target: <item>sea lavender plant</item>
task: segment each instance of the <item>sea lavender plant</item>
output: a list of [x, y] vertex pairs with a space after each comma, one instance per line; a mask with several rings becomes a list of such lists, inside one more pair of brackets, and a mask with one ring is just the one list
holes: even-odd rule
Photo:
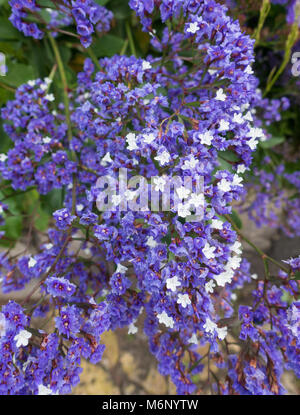
[[[260, 252], [266, 268], [266, 275], [257, 279], [251, 307], [237, 303], [237, 292], [253, 280], [250, 265], [242, 256], [241, 240], [245, 239], [232, 217], [232, 203], [244, 196], [243, 175], [250, 168], [253, 154], [259, 143], [269, 139], [256, 110], [263, 101], [252, 69], [254, 40], [241, 32], [240, 25], [227, 16], [227, 8], [211, 0], [130, 0], [129, 5], [140, 19], [143, 30], [150, 34], [155, 53], [145, 58], [117, 55], [94, 62], [87, 58], [73, 91], [68, 88], [62, 60], [54, 38], [50, 38], [64, 88], [64, 103], [59, 102], [51, 89], [51, 79], [38, 79], [20, 86], [2, 111], [5, 130], [13, 142], [12, 148], [0, 157], [0, 173], [15, 191], [27, 191], [33, 188], [43, 195], [55, 189], [62, 189], [63, 199], [60, 208], [53, 213], [52, 226], [36, 252], [15, 257], [9, 251], [0, 256], [2, 290], [7, 293], [24, 288], [29, 282], [34, 285], [20, 305], [12, 300], [2, 307], [0, 321], [0, 393], [5, 394], [65, 394], [78, 384], [82, 357], [95, 364], [101, 359], [104, 349], [101, 339], [103, 332], [133, 325], [144, 314], [144, 331], [148, 338], [150, 350], [157, 359], [159, 372], [170, 377], [181, 395], [201, 391], [197, 375], [203, 371], [205, 359], [227, 375], [221, 379], [216, 374], [211, 382], [212, 391], [222, 394], [284, 394], [281, 376], [286, 368], [300, 375], [297, 357], [299, 320], [298, 285], [295, 276], [294, 262], [280, 263]], [[194, 185], [198, 177], [204, 178], [202, 195], [182, 185], [174, 189], [181, 202], [176, 205], [174, 194], [166, 211], [152, 210], [141, 201], [154, 187], [164, 193], [174, 176], [189, 177]], [[129, 187], [122, 198], [113, 193], [113, 209], [99, 211], [99, 201], [103, 192], [98, 178], [108, 177], [117, 180], [121, 168], [127, 171], [129, 181], [137, 176], [146, 179], [145, 188]], [[88, 44], [99, 15], [92, 2], [83, 2], [80, 11], [77, 4], [62, 2], [75, 18], [81, 42]], [[40, 38], [43, 33], [38, 27], [23, 26], [24, 8], [37, 13], [38, 5], [23, 6], [12, 1], [13, 23], [26, 34]], [[267, 271], [270, 260], [282, 270], [274, 283]], [[52, 312], [53, 328], [47, 331], [42, 326]], [[202, 205], [202, 218], [192, 221], [188, 219]], [[281, 299], [285, 291], [293, 299], [289, 302]], [[199, 347], [206, 345], [207, 353], [200, 356]], [[32, 323], [35, 317], [42, 323], [37, 329]], [[163, 29], [156, 29], [157, 19], [157, 12]], [[238, 352], [231, 350], [232, 343], [238, 343]]]

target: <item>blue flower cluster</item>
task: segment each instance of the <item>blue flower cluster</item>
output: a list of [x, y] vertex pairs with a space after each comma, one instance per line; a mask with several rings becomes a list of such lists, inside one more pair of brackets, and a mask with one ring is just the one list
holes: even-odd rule
[[[52, 32], [59, 32], [61, 26], [70, 24], [75, 20], [76, 30], [81, 42], [84, 47], [90, 46], [92, 39], [92, 34], [96, 31], [102, 33], [108, 32], [113, 16], [112, 12], [94, 2], [93, 0], [79, 0], [75, 1], [63, 0], [56, 1], [52, 8], [47, 9], [50, 16], [50, 21], [45, 27]], [[9, 3], [12, 9], [12, 13], [10, 20], [17, 29], [23, 32], [25, 36], [30, 36], [36, 39], [40, 39], [44, 37], [44, 32], [41, 28], [45, 23], [44, 19], [39, 13], [41, 9], [35, 0], [10, 0]], [[35, 21], [31, 22], [33, 16]]]
[[[69, 94], [72, 137], [67, 137], [68, 124], [63, 105], [54, 101], [49, 80], [37, 80], [21, 86], [2, 112], [6, 131], [15, 145], [0, 161], [0, 173], [16, 189], [26, 190], [33, 185], [44, 195], [54, 188], [64, 188], [64, 204], [53, 215], [53, 225], [36, 255], [11, 258], [9, 254], [0, 256], [2, 285], [6, 292], [23, 288], [30, 281], [36, 284], [23, 307], [13, 302], [3, 307], [0, 317], [0, 350], [7, 351], [0, 354], [0, 392], [5, 394], [68, 393], [79, 381], [81, 358], [97, 363], [101, 358], [104, 347], [100, 342], [101, 333], [128, 325], [130, 333], [141, 313], [145, 315], [144, 326], [151, 352], [157, 357], [159, 372], [170, 376], [180, 394], [199, 392], [195, 375], [202, 373], [204, 358], [227, 373], [227, 379], [215, 381], [214, 386], [219, 393], [276, 394], [285, 392], [279, 380], [285, 367], [299, 373], [297, 354], [299, 346], [299, 302], [286, 303], [281, 299], [284, 291], [293, 297], [298, 295], [298, 285], [280, 273], [280, 287], [260, 278], [253, 293], [254, 307], [236, 306], [237, 294], [252, 278], [249, 263], [241, 257], [242, 250], [238, 235], [228, 218], [232, 211], [231, 203], [244, 195], [243, 175], [250, 165], [253, 153], [259, 142], [267, 139], [255, 109], [263, 104], [252, 69], [254, 43], [227, 14], [227, 8], [211, 0], [130, 0], [129, 4], [141, 20], [144, 30], [150, 32], [156, 54], [145, 59], [123, 56], [101, 59], [99, 70], [90, 59], [86, 60], [75, 91]], [[147, 189], [157, 186], [163, 193], [170, 177], [203, 178], [203, 195], [181, 186], [177, 190], [184, 200], [177, 207], [172, 199], [169, 211], [151, 211], [140, 203], [140, 209], [120, 209], [121, 199], [114, 198], [115, 209], [100, 212], [97, 208], [101, 192], [97, 178], [108, 176], [118, 179], [120, 169], [126, 169], [129, 179], [138, 176], [160, 179]], [[88, 17], [93, 24], [99, 21], [97, 12], [89, 2], [71, 9], [78, 25]], [[31, 327], [31, 317], [47, 318], [53, 312], [55, 329], [48, 333]], [[159, 10], [161, 21], [168, 23], [159, 37], [152, 22], [154, 11]], [[204, 202], [204, 218], [193, 223], [186, 219]], [[124, 193], [129, 206], [138, 205], [134, 187]], [[89, 24], [77, 31], [83, 38], [90, 35]], [[208, 346], [207, 356], [200, 356], [200, 346]], [[37, 303], [31, 295], [39, 290], [41, 297]], [[230, 349], [238, 344], [238, 352]]]

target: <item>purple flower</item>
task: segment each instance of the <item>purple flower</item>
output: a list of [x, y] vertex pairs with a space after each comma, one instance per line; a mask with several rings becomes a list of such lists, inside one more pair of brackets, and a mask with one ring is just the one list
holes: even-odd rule
[[76, 286], [68, 281], [68, 280], [64, 278], [51, 277], [47, 279], [45, 283], [47, 287], [47, 290], [50, 295], [54, 297], [70, 297], [74, 294], [76, 290]]
[[63, 208], [54, 212], [53, 217], [55, 218], [56, 224], [57, 227], [62, 230], [67, 229], [72, 223], [76, 218], [76, 216], [72, 215], [67, 208]]
[[77, 307], [74, 305], [70, 306], [66, 306], [61, 308], [59, 317], [56, 317], [55, 320], [56, 326], [60, 334], [66, 335], [68, 338], [79, 332], [81, 326], [80, 317]]

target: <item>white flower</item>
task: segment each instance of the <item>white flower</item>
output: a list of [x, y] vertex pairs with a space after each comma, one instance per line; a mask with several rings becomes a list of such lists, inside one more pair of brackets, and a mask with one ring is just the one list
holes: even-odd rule
[[152, 68], [152, 67], [151, 63], [145, 60], [144, 60], [142, 64], [142, 70], [147, 70]]
[[193, 157], [195, 156], [193, 156], [189, 159], [191, 160], [185, 160], [184, 165], [180, 168], [183, 170], [189, 170], [187, 169], [193, 170], [196, 166], [198, 164], [198, 160]]
[[212, 219], [211, 227], [214, 229], [221, 230], [223, 229], [223, 222], [220, 220], [216, 219]]
[[219, 124], [220, 124], [218, 130], [221, 131], [225, 131], [229, 130], [229, 122], [222, 119]]
[[221, 87], [217, 92], [215, 99], [221, 101], [225, 101], [226, 99], [226, 94], [224, 94], [224, 91]]
[[163, 324], [168, 327], [173, 328], [174, 326], [174, 321], [172, 317], [168, 316], [168, 315], [165, 311], [161, 312], [163, 313], [157, 314], [157, 317], [159, 321], [159, 323]]
[[249, 129], [251, 130], [250, 131], [247, 136], [251, 138], [258, 138], [256, 139], [260, 138], [260, 139], [264, 137], [265, 137], [264, 131], [260, 128], [254, 127]]
[[216, 286], [213, 280], [211, 280], [205, 284], [205, 289], [207, 293], [213, 293], [214, 289], [215, 285]]
[[244, 115], [244, 119], [251, 122], [253, 121], [253, 117], [252, 116], [251, 111], [249, 111]]
[[189, 27], [186, 30], [186, 32], [194, 34], [201, 28], [199, 27], [197, 22], [193, 23], [190, 23]]
[[150, 144], [154, 141], [156, 137], [155, 136], [153, 133], [148, 133], [150, 134], [144, 134], [143, 137], [145, 143]]
[[26, 83], [31, 87], [32, 87], [36, 85], [36, 80], [30, 80]]
[[155, 177], [153, 181], [153, 182], [155, 186], [155, 191], [159, 191], [163, 192], [164, 190], [165, 185], [166, 183], [166, 179], [162, 177]]
[[168, 163], [169, 162], [171, 158], [170, 154], [166, 151], [163, 151], [162, 153], [155, 157], [153, 158], [158, 161], [159, 161], [160, 165], [164, 165]]
[[251, 275], [251, 278], [255, 280], [258, 278], [258, 275], [255, 273]]
[[216, 329], [218, 338], [221, 340], [224, 340], [227, 335], [228, 330], [226, 326], [224, 327], [218, 328]]
[[179, 203], [177, 207], [178, 215], [179, 216], [185, 218], [191, 215], [191, 212], [189, 208], [189, 204], [187, 204]]
[[191, 302], [191, 301], [188, 295], [189, 294], [178, 294], [178, 296], [177, 303], [181, 305], [184, 309], [185, 308], [192, 303]]
[[238, 124], [242, 124], [244, 121], [242, 113], [234, 113], [233, 122], [237, 123]]
[[211, 132], [209, 131], [205, 132], [205, 133], [200, 135], [200, 140], [201, 144], [206, 145], [211, 145], [212, 139], [213, 141], [213, 136]]
[[7, 155], [2, 153], [1, 155], [0, 153], [0, 162], [5, 162], [7, 160], [8, 156]]
[[194, 333], [190, 339], [189, 338], [188, 343], [198, 345], [198, 340], [196, 334]]
[[216, 324], [217, 323], [214, 323], [211, 319], [207, 317], [206, 320], [205, 324], [203, 326], [206, 332], [212, 334], [214, 334], [214, 331], [218, 328]]
[[243, 104], [241, 106], [241, 110], [243, 111], [247, 110], [250, 106], [250, 104], [248, 103]]
[[152, 248], [155, 248], [157, 245], [157, 243], [151, 235], [150, 238], [149, 236], [146, 242], [146, 245]]
[[200, 207], [200, 206], [204, 208], [204, 196], [203, 194], [199, 194], [193, 193], [188, 201], [189, 205], [193, 205], [196, 208]]
[[176, 292], [177, 288], [177, 287], [181, 286], [181, 285], [180, 281], [179, 281], [177, 276], [173, 276], [175, 277], [169, 278], [166, 281], [166, 286], [168, 290], [169, 288], [172, 292]]
[[239, 164], [241, 165], [238, 165], [237, 169], [237, 173], [241, 173], [241, 174], [245, 172], [246, 170], [246, 166], [243, 164]]
[[249, 74], [253, 74], [254, 73], [250, 65], [248, 65], [245, 70], [245, 73]]
[[243, 178], [236, 174], [235, 173], [233, 178], [232, 185], [235, 186], [239, 186], [243, 187], [244, 186], [240, 183], [243, 181]]
[[237, 241], [231, 246], [231, 250], [237, 254], [238, 255], [240, 255], [242, 253], [241, 246], [242, 246], [240, 242], [238, 241]]
[[217, 73], [217, 70], [215, 69], [209, 69], [208, 72], [210, 76], [211, 74], [211, 76]]
[[227, 284], [225, 283], [231, 283], [231, 282], [233, 278], [234, 274], [233, 270], [230, 269], [223, 272], [218, 275], [215, 275], [215, 279], [218, 285], [219, 286], [223, 287]]
[[31, 257], [28, 262], [28, 266], [29, 268], [33, 268], [37, 263], [37, 261], [33, 258]]
[[83, 204], [80, 204], [76, 205], [76, 209], [79, 213], [80, 212], [84, 209], [84, 205]]
[[136, 135], [134, 133], [130, 133], [126, 136], [126, 140], [128, 145], [127, 149], [131, 151], [139, 149], [136, 143]]
[[4, 210], [3, 206], [0, 205], [0, 216], [4, 211]]
[[110, 152], [107, 152], [103, 158], [102, 158], [100, 163], [102, 166], [106, 166], [107, 164], [112, 162], [113, 160], [111, 159]]
[[53, 140], [49, 137], [48, 136], [44, 137], [42, 141], [43, 141], [44, 144], [48, 144]]
[[128, 327], [128, 334], [136, 334], [138, 332], [138, 328], [133, 324], [135, 323], [131, 323]]
[[239, 268], [241, 261], [242, 260], [241, 257], [235, 256], [231, 258], [230, 258], [228, 262], [227, 266], [231, 266], [229, 267], [234, 270], [238, 268]]
[[227, 192], [231, 190], [231, 184], [228, 180], [224, 179], [222, 179], [217, 185], [219, 190], [223, 192]]
[[177, 193], [179, 198], [182, 199], [183, 199], [187, 198], [190, 193], [190, 190], [186, 188], [183, 186], [180, 187], [176, 189], [176, 193]]
[[46, 96], [45, 94], [45, 99], [51, 102], [55, 100], [55, 98], [53, 94], [47, 94]]
[[48, 250], [52, 249], [53, 248], [53, 244], [51, 243], [47, 243], [49, 244], [45, 244], [44, 247]]
[[214, 253], [216, 249], [214, 246], [211, 246], [207, 243], [206, 243], [202, 251], [203, 251], [204, 256], [205, 255], [207, 259], [211, 259], [215, 257]]
[[38, 395], [50, 395], [52, 394], [52, 390], [50, 388], [43, 386], [45, 385], [40, 384], [39, 386], [38, 384]]
[[44, 82], [48, 85], [50, 85], [52, 83], [52, 79], [48, 78], [50, 77], [45, 77], [47, 78], [44, 78]]
[[253, 138], [251, 138], [251, 139], [247, 141], [248, 146], [252, 149], [250, 150], [255, 150], [257, 146], [258, 142], [257, 139]]
[[120, 274], [127, 273], [125, 272], [129, 269], [128, 268], [124, 266], [119, 263], [117, 264], [117, 268], [115, 272], [116, 273], [122, 273]]
[[21, 330], [14, 338], [14, 339], [16, 342], [16, 346], [19, 347], [23, 346], [27, 346], [29, 342], [30, 337], [31, 339], [32, 334], [26, 330]]

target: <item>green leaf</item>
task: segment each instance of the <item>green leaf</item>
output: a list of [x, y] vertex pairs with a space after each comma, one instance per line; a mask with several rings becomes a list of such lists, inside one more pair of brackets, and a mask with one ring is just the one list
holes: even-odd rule
[[299, 271], [295, 273], [295, 280], [300, 280], [300, 271]]
[[42, 232], [46, 231], [47, 227], [48, 228], [50, 217], [50, 215], [46, 212], [39, 208], [37, 212], [37, 218], [36, 218], [34, 223], [36, 228], [37, 229]]
[[8, 40], [20, 38], [20, 33], [12, 24], [9, 20], [3, 17], [0, 17], [0, 39], [3, 40]]
[[103, 6], [107, 4], [109, 0], [94, 0], [95, 2], [101, 6]]
[[[6, 103], [8, 100], [13, 98], [13, 93], [4, 89], [0, 87], [0, 106]], [[1, 136], [1, 140], [3, 139]]]
[[124, 40], [116, 36], [108, 34], [103, 36], [95, 41], [92, 47], [92, 48], [94, 52], [97, 57], [102, 57], [106, 56], [110, 57], [116, 54], [120, 53], [124, 44]]
[[261, 142], [260, 141], [260, 146], [265, 149], [268, 149], [276, 146], [284, 142], [285, 141], [285, 137], [272, 137], [271, 139]]
[[237, 154], [229, 150], [224, 150], [226, 151], [220, 151], [219, 154], [220, 157], [230, 162], [238, 162], [240, 159]]
[[51, 191], [46, 195], [41, 195], [40, 197], [41, 203], [41, 207], [44, 211], [50, 215], [56, 210], [60, 209], [62, 205], [63, 197], [62, 190], [60, 189], [54, 189]]
[[230, 215], [233, 221], [237, 227], [238, 229], [242, 229], [242, 221], [240, 217], [236, 211], [234, 210], [233, 209], [231, 214], [232, 215]]
[[7, 75], [3, 78], [3, 82], [6, 84], [17, 87], [27, 82], [35, 77], [34, 74], [34, 69], [30, 66], [24, 64], [20, 64], [19, 63], [15, 64], [9, 64], [8, 66], [8, 70]]
[[22, 216], [11, 216], [6, 219], [4, 229], [3, 227], [1, 228], [5, 230], [5, 236], [11, 239], [15, 239], [16, 240], [20, 238], [22, 231], [22, 225], [23, 221], [22, 220]]
[[39, 0], [39, 4], [46, 8], [46, 7], [55, 9], [55, 8], [52, 1], [48, 0]]
[[129, 6], [127, 1], [121, 0], [110, 0], [110, 9], [113, 10], [114, 15], [116, 19], [125, 19], [131, 16], [132, 12], [132, 11]]
[[232, 165], [228, 162], [219, 156], [218, 157], [218, 164], [219, 162], [218, 170], [227, 170], [231, 172], [232, 172], [233, 168], [232, 170]]

